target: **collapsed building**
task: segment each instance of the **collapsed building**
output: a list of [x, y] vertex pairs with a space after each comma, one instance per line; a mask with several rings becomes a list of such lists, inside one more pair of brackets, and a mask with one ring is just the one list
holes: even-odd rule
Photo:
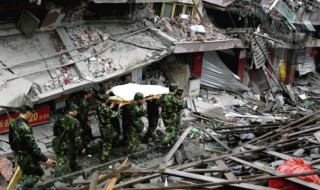
[[[49, 114], [53, 113], [65, 108], [68, 96], [79, 91], [88, 86], [93, 86], [106, 81], [112, 84], [119, 77], [131, 73], [133, 81], [144, 84], [153, 77], [164, 83], [174, 81], [184, 88], [187, 96], [208, 98], [208, 102], [196, 99], [188, 100], [188, 106], [192, 112], [199, 112], [203, 117], [214, 118], [215, 126], [220, 126], [222, 122], [241, 118], [238, 123], [258, 122], [264, 124], [270, 122], [283, 121], [289, 118], [281, 110], [279, 115], [247, 116], [247, 110], [241, 115], [235, 114], [229, 106], [246, 104], [251, 110], [269, 111], [276, 108], [269, 105], [260, 106], [258, 97], [253, 94], [261, 94], [261, 97], [294, 105], [301, 99], [306, 100], [306, 94], [315, 98], [319, 94], [316, 75], [311, 78], [304, 78], [310, 73], [314, 73], [318, 70], [319, 27], [319, 14], [320, 4], [317, 0], [311, 1], [260, 0], [254, 1], [242, 0], [98, 0], [38, 1], [16, 0], [1, 4], [0, 53], [1, 57], [0, 90], [0, 133], [7, 133], [9, 124], [9, 115], [12, 119], [18, 115], [13, 113], [23, 102], [30, 101], [36, 105], [37, 111], [31, 124], [39, 124], [49, 122]], [[306, 88], [307, 80], [312, 80], [313, 86]], [[219, 103], [219, 107], [210, 103], [212, 99]], [[238, 96], [231, 96], [225, 92], [235, 92]], [[307, 114], [311, 110], [299, 107]], [[296, 82], [301, 85], [296, 88], [292, 85]], [[251, 104], [242, 98], [256, 102]], [[5, 155], [7, 151], [2, 148], [1, 152]], [[229, 109], [226, 114], [222, 108]], [[250, 122], [242, 120], [249, 117]], [[252, 138], [246, 134], [244, 138]], [[222, 89], [223, 93], [216, 93]], [[284, 95], [279, 97], [278, 92]], [[278, 107], [284, 106], [281, 102]], [[241, 98], [239, 92], [244, 94]], [[154, 68], [161, 70], [156, 72]]]

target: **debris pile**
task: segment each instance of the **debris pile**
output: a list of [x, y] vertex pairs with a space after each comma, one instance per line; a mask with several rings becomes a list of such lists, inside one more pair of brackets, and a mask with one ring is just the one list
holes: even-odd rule
[[88, 47], [98, 43], [102, 41], [102, 40], [100, 37], [99, 32], [95, 31], [91, 31], [89, 27], [87, 26], [82, 26], [78, 27], [74, 27], [69, 29], [68, 32], [72, 40], [77, 47]]
[[161, 30], [180, 41], [203, 41], [218, 40], [222, 40], [227, 38], [228, 37], [224, 36], [222, 31], [211, 24], [209, 24], [205, 26], [201, 25], [200, 21], [195, 19], [191, 18], [187, 15], [180, 15], [179, 17], [173, 18], [166, 18], [164, 17], [156, 21], [161, 26]]
[[68, 67], [64, 67], [56, 69], [56, 74], [58, 77], [45, 83], [44, 86], [46, 91], [51, 91], [60, 87], [62, 87], [65, 85], [73, 83], [77, 83], [81, 81], [80, 80], [79, 77], [73, 74], [72, 73]]
[[116, 63], [112, 58], [103, 58], [98, 56], [96, 57], [92, 57], [89, 59], [88, 68], [89, 71], [94, 78], [102, 77], [103, 76], [107, 74], [109, 74], [122, 69], [122, 67], [121, 65]]

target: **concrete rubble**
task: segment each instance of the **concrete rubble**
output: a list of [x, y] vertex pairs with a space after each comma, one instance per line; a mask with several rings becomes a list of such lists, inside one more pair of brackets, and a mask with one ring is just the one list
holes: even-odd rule
[[[114, 16], [111, 10], [103, 10], [111, 15], [100, 12], [95, 15], [90, 8], [92, 4], [99, 6], [95, 1], [81, 0], [74, 6], [70, 6], [62, 15], [60, 6], [47, 6], [48, 9], [59, 9], [56, 21], [45, 27], [31, 39], [12, 35], [1, 39], [1, 52], [0, 91], [2, 99], [11, 98], [18, 101], [1, 101], [1, 108], [17, 108], [21, 102], [45, 102], [50, 100], [52, 105], [59, 97], [65, 101], [64, 96], [79, 91], [87, 86], [92, 86], [96, 92], [100, 89], [99, 83], [107, 81], [109, 89], [124, 82], [122, 75], [131, 73], [136, 83], [149, 84], [151, 80], [157, 80], [159, 85], [166, 86], [173, 81], [186, 90], [183, 95], [188, 107], [181, 112], [181, 126], [176, 139], [167, 147], [160, 146], [166, 129], [160, 117], [154, 136], [149, 142], [139, 141], [137, 153], [128, 155], [121, 141], [116, 141], [108, 162], [101, 162], [98, 158], [102, 143], [96, 112], [97, 103], [92, 97], [89, 121], [94, 138], [88, 147], [88, 154], [79, 158], [81, 170], [57, 178], [54, 168], [44, 168], [45, 174], [35, 189], [77, 189], [81, 190], [110, 189], [222, 189], [276, 189], [271, 185], [273, 180], [282, 180], [297, 189], [320, 189], [318, 176], [320, 172], [320, 116], [320, 77], [316, 55], [319, 44], [317, 32], [320, 8], [319, 1], [305, 1], [265, 0], [259, 1], [237, 0], [217, 1], [205, 0], [204, 5], [209, 11], [202, 10], [204, 14], [191, 18], [186, 9], [199, 9], [196, 1], [189, 2], [190, 7], [185, 7], [186, 1], [158, 3], [148, 5], [142, 1], [128, 1], [125, 6], [129, 8], [123, 17], [130, 17], [130, 21], [82, 20], [87, 12], [100, 18], [104, 16]], [[12, 151], [9, 145], [8, 134], [0, 134], [0, 184], [6, 187], [17, 167]], [[35, 139], [41, 151], [49, 157], [55, 159], [52, 143], [53, 136], [52, 127], [59, 114], [59, 110], [51, 110], [49, 122], [33, 128]], [[300, 164], [310, 169], [297, 172], [283, 172], [279, 167], [293, 158], [299, 159]], [[173, 7], [182, 6], [181, 13], [175, 14], [173, 8], [169, 18], [150, 14], [156, 11], [163, 15], [164, 10], [151, 10], [159, 5], [163, 9], [168, 5]], [[200, 81], [195, 95], [190, 93], [190, 83], [193, 77]], [[122, 4], [112, 0], [100, 1], [102, 10], [104, 4]], [[145, 127], [140, 137], [144, 135], [148, 126], [147, 117], [141, 117]], [[136, 8], [148, 15], [135, 18]], [[317, 181], [304, 180], [303, 176], [313, 176]], [[8, 93], [15, 89], [15, 97]], [[51, 32], [50, 28], [62, 26]], [[10, 56], [19, 52], [22, 56]], [[284, 71], [288, 72], [285, 76], [281, 76]], [[37, 51], [29, 51], [32, 47]], [[282, 62], [287, 68], [281, 67]], [[176, 47], [181, 48], [176, 53]]]
[[173, 18], [160, 18], [156, 19], [156, 24], [160, 25], [162, 31], [168, 34], [179, 41], [202, 41], [219, 40], [223, 40], [228, 38], [223, 34], [224, 32], [220, 29], [211, 24], [209, 24], [205, 26], [201, 25], [200, 20], [193, 19], [188, 15], [180, 15], [180, 16]]

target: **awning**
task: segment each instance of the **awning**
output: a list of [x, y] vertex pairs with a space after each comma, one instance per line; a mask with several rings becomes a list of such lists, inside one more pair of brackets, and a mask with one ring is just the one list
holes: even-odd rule
[[203, 64], [201, 78], [201, 84], [210, 87], [217, 89], [229, 90], [236, 91], [246, 91], [250, 90], [249, 88], [238, 81], [234, 76], [234, 75], [223, 62], [219, 57], [216, 51], [213, 51], [209, 52], [205, 52], [204, 55], [203, 60]]

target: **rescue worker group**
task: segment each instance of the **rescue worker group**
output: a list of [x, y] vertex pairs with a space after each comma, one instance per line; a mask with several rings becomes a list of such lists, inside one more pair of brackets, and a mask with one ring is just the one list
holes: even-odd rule
[[[180, 118], [181, 112], [186, 106], [186, 102], [182, 99], [183, 89], [178, 89], [178, 84], [172, 83], [169, 86], [169, 93], [161, 95], [159, 99], [145, 97], [139, 92], [135, 93], [133, 101], [121, 107], [108, 99], [114, 94], [107, 94], [106, 86], [101, 86], [100, 90], [96, 92], [90, 87], [83, 89], [83, 93], [69, 103], [67, 112], [56, 120], [53, 127], [53, 132], [55, 137], [52, 141], [52, 147], [56, 156], [56, 160], [51, 159], [42, 153], [36, 142], [31, 128], [28, 121], [32, 116], [34, 110], [32, 105], [27, 103], [20, 107], [20, 116], [11, 122], [9, 130], [9, 143], [14, 153], [14, 157], [22, 172], [22, 181], [19, 188], [24, 190], [33, 189], [35, 185], [41, 178], [44, 173], [41, 167], [41, 162], [48, 166], [53, 166], [55, 170], [54, 175], [56, 177], [62, 176], [69, 172], [73, 172], [81, 169], [78, 161], [81, 156], [90, 154], [88, 144], [94, 140], [89, 120], [89, 99], [93, 96], [98, 104], [96, 111], [99, 123], [99, 128], [102, 141], [102, 145], [100, 150], [96, 150], [102, 163], [107, 162], [109, 158], [113, 146], [125, 146], [125, 153], [129, 155], [136, 153], [139, 140], [144, 143], [148, 143], [154, 139], [159, 117], [161, 117], [166, 128], [166, 132], [161, 141], [160, 146], [163, 150], [167, 150], [174, 144], [177, 139], [180, 126]], [[146, 116], [148, 120], [147, 132], [142, 136], [144, 125], [141, 119], [142, 116]], [[156, 80], [151, 80], [150, 85], [158, 85]], [[122, 123], [122, 131], [119, 123]]]

